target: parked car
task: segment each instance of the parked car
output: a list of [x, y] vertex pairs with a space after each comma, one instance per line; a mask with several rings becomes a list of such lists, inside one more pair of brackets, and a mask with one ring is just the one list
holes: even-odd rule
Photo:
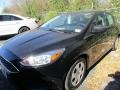
[[30, 90], [29, 87], [32, 88], [33, 85], [35, 87], [42, 86], [47, 90], [55, 90], [53, 89], [60, 90], [76, 90], [81, 84], [85, 78], [86, 73], [90, 67], [94, 65], [98, 60], [111, 50], [115, 50], [117, 45], [118, 35], [118, 29], [116, 25], [116, 23], [113, 16], [109, 13], [102, 11], [89, 11], [87, 12], [80, 12], [64, 13], [57, 16], [52, 19], [46, 23], [44, 24], [36, 30], [31, 32], [24, 33], [15, 37], [14, 37], [5, 43], [0, 49], [0, 58], [2, 69], [2, 71], [5, 77], [21, 90]]
[[37, 23], [39, 22], [36, 20], [37, 19], [25, 17], [13, 14], [0, 14], [0, 36], [10, 35], [22, 33], [29, 30], [36, 29], [34, 28], [38, 27]]

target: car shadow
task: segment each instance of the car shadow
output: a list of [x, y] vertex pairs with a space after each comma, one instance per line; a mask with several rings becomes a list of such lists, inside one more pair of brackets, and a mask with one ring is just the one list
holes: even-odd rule
[[6, 40], [13, 37], [14, 36], [16, 35], [8, 35], [6, 36], [0, 36], [0, 40]]
[[104, 89], [105, 90], [120, 90], [120, 71], [117, 71], [113, 74], [109, 74], [108, 77], [112, 77], [114, 80], [109, 82], [107, 85]]

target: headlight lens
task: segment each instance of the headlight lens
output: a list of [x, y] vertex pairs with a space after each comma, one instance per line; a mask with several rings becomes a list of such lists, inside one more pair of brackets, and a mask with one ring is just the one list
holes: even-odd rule
[[55, 61], [62, 55], [65, 50], [63, 47], [62, 49], [56, 50], [55, 50], [48, 52], [37, 55], [32, 55], [28, 57], [23, 59], [24, 60], [20, 62], [22, 65], [27, 66], [38, 66], [47, 64], [51, 63]]

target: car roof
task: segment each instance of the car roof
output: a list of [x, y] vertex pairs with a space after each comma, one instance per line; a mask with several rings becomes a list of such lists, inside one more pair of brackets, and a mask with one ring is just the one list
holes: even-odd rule
[[87, 13], [97, 14], [102, 13], [110, 13], [106, 11], [104, 11], [92, 10], [86, 10], [88, 11], [84, 11], [72, 12], [62, 12], [59, 14], [74, 14]]

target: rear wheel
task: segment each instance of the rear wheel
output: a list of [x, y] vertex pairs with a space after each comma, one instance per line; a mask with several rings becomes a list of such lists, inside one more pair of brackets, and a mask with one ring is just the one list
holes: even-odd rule
[[83, 81], [85, 77], [86, 71], [86, 60], [83, 58], [81, 58], [77, 60], [71, 67], [66, 77], [65, 82], [65, 90], [75, 90], [80, 86]]
[[19, 30], [18, 34], [25, 32], [29, 30], [31, 30], [27, 27], [21, 27]]

